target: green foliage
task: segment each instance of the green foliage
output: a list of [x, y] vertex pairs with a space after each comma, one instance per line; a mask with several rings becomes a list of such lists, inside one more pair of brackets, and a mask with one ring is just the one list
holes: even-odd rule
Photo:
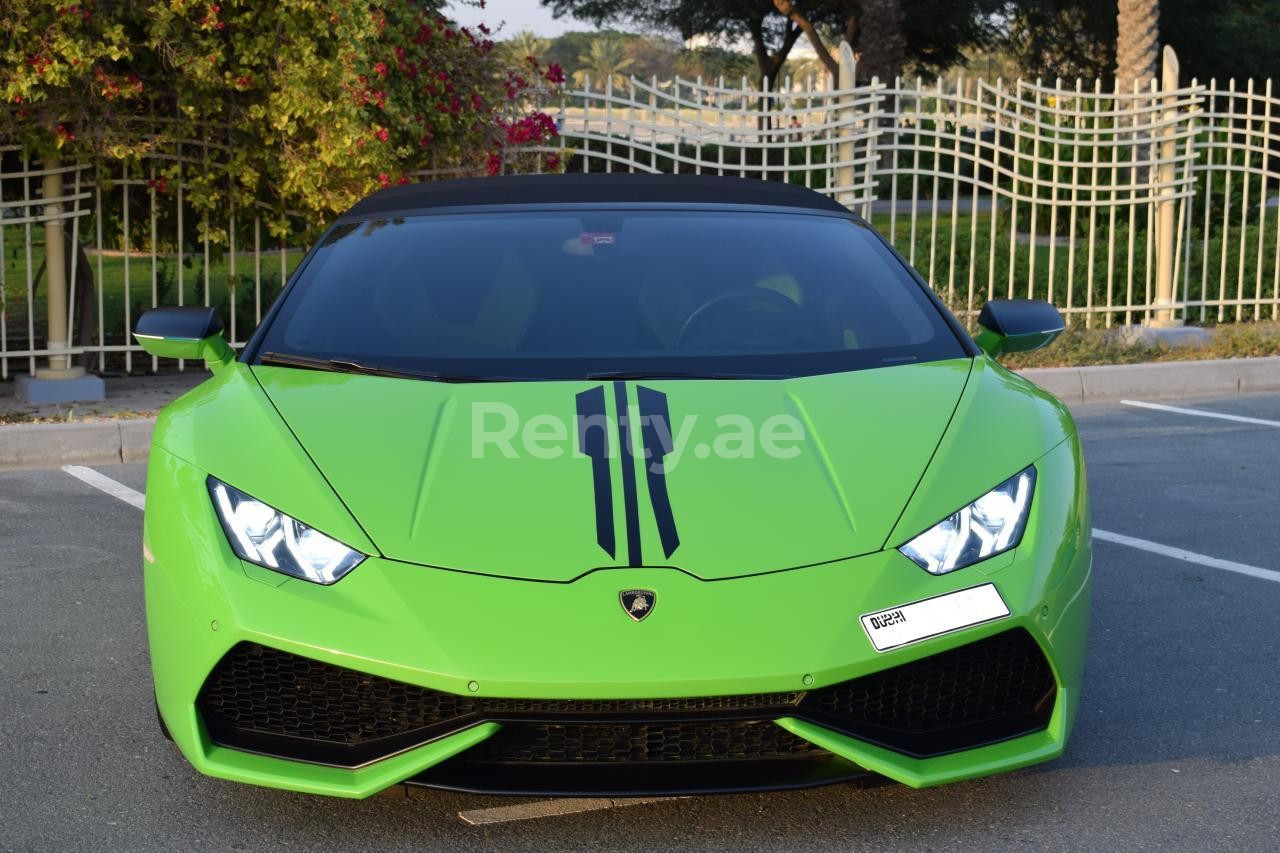
[[[1274, 35], [1280, 24], [1280, 0], [1225, 0], [1209, 3], [1199, 0], [1161, 0], [1159, 25], [1161, 42], [1171, 45], [1179, 55], [1183, 78], [1258, 79], [1280, 76], [1280, 52]], [[1114, 72], [1117, 16], [1116, 0], [1015, 0], [1009, 4], [1005, 42], [1029, 76], [1107, 78]]]
[[[482, 28], [477, 32], [458, 27], [438, 13], [438, 3], [415, 0], [275, 0], [269, 4], [247, 0], [159, 0], [62, 6], [42, 0], [6, 0], [4, 19], [11, 32], [0, 57], [0, 136], [43, 154], [62, 149], [63, 159], [132, 158], [156, 154], [175, 158], [153, 186], [167, 192], [179, 182], [203, 229], [211, 212], [262, 203], [271, 211], [270, 233], [285, 235], [290, 211], [314, 226], [375, 188], [409, 180], [409, 172], [432, 165], [482, 165], [509, 145], [545, 141], [555, 128], [521, 112], [521, 95], [544, 73], [536, 63], [507, 64]], [[212, 230], [211, 240], [226, 241], [225, 231]]]
[[144, 84], [135, 68], [140, 61], [134, 56], [136, 28], [122, 16], [99, 13], [91, 2], [76, 7], [37, 0], [6, 0], [0, 8], [6, 38], [0, 45], [0, 103], [8, 108], [0, 112], [0, 137], [19, 143], [24, 149], [42, 156], [56, 153], [67, 146], [77, 151], [92, 140], [100, 145], [123, 144], [117, 123], [103, 121], [109, 115], [125, 117], [138, 111]]
[[1081, 366], [1089, 365], [1139, 363], [1166, 361], [1258, 357], [1280, 355], [1280, 324], [1272, 322], [1214, 326], [1209, 341], [1205, 344], [1175, 347], [1163, 342], [1129, 339], [1117, 329], [1086, 329], [1078, 326], [1069, 328], [1049, 347], [1037, 351], [1002, 356], [1000, 361], [1009, 368]]
[[[778, 79], [786, 59], [801, 36], [801, 28], [780, 11], [774, 0], [541, 0], [557, 14], [568, 13], [599, 24], [622, 21], [636, 22], [661, 31], [677, 33], [683, 38], [706, 35], [722, 44], [749, 42], [755, 55], [757, 78]], [[907, 57], [917, 67], [937, 70], [961, 61], [964, 49], [989, 41], [998, 15], [1006, 6], [1005, 0], [901, 0]], [[790, 4], [796, 15], [805, 17], [822, 36], [825, 49], [834, 53], [840, 40], [849, 36], [856, 53], [883, 35], [864, 27], [863, 5], [855, 0], [795, 0]]]
[[681, 77], [688, 79], [703, 78], [704, 83], [712, 84], [722, 77], [728, 87], [738, 86], [743, 78], [750, 78], [754, 72], [754, 62], [745, 54], [718, 46], [710, 45], [682, 51], [677, 61], [677, 69]]
[[524, 62], [531, 57], [539, 62], [543, 62], [551, 45], [551, 40], [540, 37], [532, 30], [526, 29], [518, 32], [512, 37], [500, 43], [498, 48], [506, 54], [507, 61], [516, 64]]
[[620, 39], [609, 37], [602, 37], [593, 40], [586, 51], [579, 55], [576, 62], [577, 69], [572, 74], [575, 85], [581, 87], [589, 83], [595, 89], [605, 91], [611, 81], [615, 88], [624, 87], [626, 80], [624, 74], [632, 70], [634, 59], [627, 55], [627, 48]]
[[[606, 29], [594, 32], [571, 31], [549, 39], [537, 37], [526, 30], [500, 43], [499, 47], [512, 61], [524, 61], [530, 54], [547, 63], [554, 63], [572, 74], [582, 70], [590, 71], [593, 82], [602, 78], [596, 63], [587, 58], [600, 51], [596, 43], [605, 42], [612, 46], [614, 72], [647, 80], [654, 77], [664, 81], [676, 76], [689, 80], [702, 77], [705, 83], [712, 83], [723, 75], [728, 85], [737, 86], [743, 77], [755, 79], [756, 64], [748, 54], [714, 45], [687, 49], [680, 42], [656, 35], [641, 35]], [[618, 67], [623, 60], [626, 67]]]

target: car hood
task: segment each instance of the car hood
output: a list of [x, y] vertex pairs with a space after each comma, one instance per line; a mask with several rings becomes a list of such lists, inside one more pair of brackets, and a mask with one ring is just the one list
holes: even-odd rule
[[[735, 577], [836, 560], [880, 550], [919, 483], [953, 415], [973, 365], [970, 358], [782, 380], [672, 380], [447, 384], [420, 380], [257, 366], [253, 372], [287, 425], [383, 556], [394, 560], [512, 578], [567, 582], [599, 566], [675, 566], [704, 580]], [[619, 431], [618, 411], [629, 414], [629, 428]]]

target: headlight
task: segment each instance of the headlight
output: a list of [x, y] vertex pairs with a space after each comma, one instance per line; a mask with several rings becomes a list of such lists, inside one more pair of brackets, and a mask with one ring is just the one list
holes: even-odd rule
[[962, 568], [1015, 547], [1019, 544], [1025, 526], [1035, 482], [1035, 468], [1028, 467], [900, 547], [900, 552], [930, 573], [940, 575]]
[[210, 477], [208, 485], [216, 511], [232, 549], [241, 559], [287, 575], [326, 585], [334, 583], [363, 561], [364, 555], [228, 485]]

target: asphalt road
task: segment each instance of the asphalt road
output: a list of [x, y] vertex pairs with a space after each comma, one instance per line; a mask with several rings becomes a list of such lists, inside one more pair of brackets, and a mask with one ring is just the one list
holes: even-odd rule
[[[366, 801], [351, 802], [259, 789], [198, 776], [158, 733], [152, 707], [141, 598], [140, 510], [57, 470], [0, 473], [0, 641], [4, 649], [0, 712], [0, 849], [494, 849], [953, 849], [957, 848], [1275, 850], [1280, 836], [1280, 583], [1223, 569], [1237, 563], [1280, 570], [1280, 395], [1178, 403], [1196, 409], [1275, 421], [1275, 425], [1245, 423], [1115, 405], [1083, 407], [1077, 413], [1086, 448], [1097, 528], [1230, 562], [1208, 566], [1106, 541], [1097, 542], [1093, 620], [1081, 714], [1065, 757], [1047, 766], [931, 790], [838, 786], [801, 792], [680, 799], [478, 826], [461, 821], [459, 813], [534, 802], [397, 789]], [[143, 489], [143, 465], [97, 469], [131, 488]]]

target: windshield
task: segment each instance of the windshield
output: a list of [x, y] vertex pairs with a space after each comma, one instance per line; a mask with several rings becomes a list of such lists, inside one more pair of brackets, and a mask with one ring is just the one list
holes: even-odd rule
[[865, 225], [837, 217], [782, 213], [605, 209], [412, 216], [339, 225], [325, 237], [261, 339], [257, 358], [267, 363], [355, 368], [423, 378], [495, 379], [580, 379], [607, 376], [790, 377], [968, 356], [941, 313], [898, 260]]

